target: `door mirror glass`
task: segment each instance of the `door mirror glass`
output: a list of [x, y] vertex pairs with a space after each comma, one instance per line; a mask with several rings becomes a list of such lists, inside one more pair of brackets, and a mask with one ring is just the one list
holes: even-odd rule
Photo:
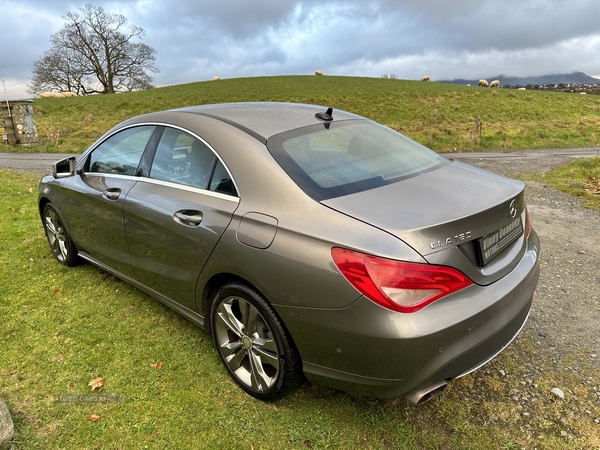
[[56, 178], [64, 178], [75, 175], [76, 169], [76, 157], [69, 157], [58, 161], [52, 164], [52, 175]]

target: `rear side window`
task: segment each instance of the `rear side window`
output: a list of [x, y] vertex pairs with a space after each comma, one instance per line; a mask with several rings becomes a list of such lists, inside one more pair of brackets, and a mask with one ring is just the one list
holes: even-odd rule
[[202, 141], [181, 130], [170, 128], [165, 128], [157, 147], [150, 171], [150, 178], [167, 181], [236, 196], [237, 192], [230, 176], [224, 166], [211, 149]]
[[161, 137], [155, 154], [150, 173], [150, 178], [177, 183], [205, 189], [206, 188], [217, 158], [209, 147], [201, 141], [178, 129], [166, 128]]
[[436, 168], [447, 163], [445, 159], [419, 144], [388, 128], [366, 120], [351, 120], [307, 127], [276, 135], [270, 138], [267, 144], [269, 150], [277, 161], [296, 183], [309, 195], [317, 200], [322, 200], [358, 192], [392, 183]]

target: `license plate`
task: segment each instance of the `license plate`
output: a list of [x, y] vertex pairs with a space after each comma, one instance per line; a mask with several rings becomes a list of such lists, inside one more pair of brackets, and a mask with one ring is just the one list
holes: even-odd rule
[[520, 217], [518, 217], [505, 226], [489, 234], [482, 237], [478, 240], [479, 243], [480, 257], [482, 265], [486, 265], [521, 236], [523, 235], [523, 225]]

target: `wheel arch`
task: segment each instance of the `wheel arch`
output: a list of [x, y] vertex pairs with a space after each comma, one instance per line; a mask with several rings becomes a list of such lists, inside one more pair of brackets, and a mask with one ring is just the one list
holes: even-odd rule
[[288, 328], [273, 304], [268, 295], [253, 282], [237, 274], [227, 272], [223, 272], [212, 275], [204, 285], [202, 290], [201, 301], [202, 311], [200, 312], [204, 317], [204, 329], [212, 336], [211, 323], [211, 304], [217, 293], [221, 287], [229, 283], [233, 283], [237, 282], [245, 285], [254, 290], [263, 297], [265, 301], [269, 304], [277, 316], [283, 327], [290, 337], [295, 346], [294, 340]]
[[266, 299], [265, 295], [251, 282], [236, 274], [223, 272], [223, 273], [214, 274], [204, 285], [201, 297], [201, 314], [205, 317], [204, 324], [204, 329], [211, 335], [211, 323], [210, 315], [211, 303], [219, 289], [225, 284], [233, 282], [239, 282], [247, 285], [251, 287], [261, 294]]
[[45, 196], [41, 197], [40, 197], [38, 201], [38, 211], [41, 219], [43, 216], [44, 208], [45, 208], [47, 204], [52, 203], [51, 199]]

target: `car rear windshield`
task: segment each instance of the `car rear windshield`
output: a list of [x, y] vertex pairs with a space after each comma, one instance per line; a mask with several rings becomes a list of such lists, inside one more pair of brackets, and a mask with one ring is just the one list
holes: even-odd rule
[[390, 184], [437, 168], [449, 162], [427, 148], [388, 128], [367, 120], [349, 120], [310, 126], [285, 132], [271, 137], [267, 143], [267, 147], [276, 160], [288, 174], [309, 196], [318, 201], [350, 194]]

